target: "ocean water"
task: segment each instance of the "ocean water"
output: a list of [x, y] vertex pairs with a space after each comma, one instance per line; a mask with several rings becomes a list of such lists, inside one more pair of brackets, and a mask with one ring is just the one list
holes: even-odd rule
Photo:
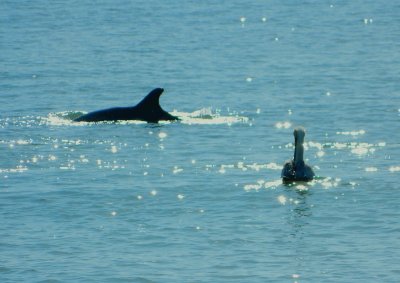
[[[400, 127], [400, 5], [395, 1], [308, 1], [172, 1], [168, 0], [22, 1], [1, 0], [0, 9], [0, 282], [400, 282], [400, 232]], [[182, 118], [181, 122], [153, 124], [138, 122], [96, 123], [73, 123], [72, 119], [85, 112], [116, 106], [134, 105], [156, 86], [166, 88], [160, 102], [164, 109]], [[318, 176], [313, 182], [288, 186], [281, 184], [280, 173], [283, 163], [293, 156], [293, 128], [300, 125], [307, 129], [305, 157]]]

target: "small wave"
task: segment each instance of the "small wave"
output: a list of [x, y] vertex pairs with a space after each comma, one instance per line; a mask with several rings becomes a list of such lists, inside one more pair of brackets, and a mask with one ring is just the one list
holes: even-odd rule
[[263, 170], [281, 170], [283, 166], [273, 162], [264, 164], [253, 163], [251, 164], [245, 164], [244, 162], [240, 161], [235, 164], [231, 164], [211, 165], [212, 164], [206, 165], [206, 170], [217, 170], [219, 173], [224, 174], [229, 170], [235, 170], [246, 171], [250, 170], [258, 172], [258, 171]]
[[225, 124], [229, 125], [239, 123], [249, 123], [249, 118], [242, 116], [237, 115], [239, 114], [234, 113], [230, 113], [226, 116], [219, 114], [221, 113], [217, 110], [214, 111], [212, 108], [203, 108], [190, 113], [184, 112], [179, 112], [175, 110], [170, 114], [177, 116], [181, 119], [181, 123], [186, 124], [207, 124], [212, 125]]
[[274, 180], [270, 181], [262, 180], [258, 180], [256, 183], [244, 185], [244, 191], [258, 191], [262, 189], [266, 189], [266, 190], [279, 188], [277, 187], [281, 186], [290, 187], [298, 191], [308, 191], [310, 188], [318, 186], [323, 189], [330, 189], [342, 186], [350, 186], [353, 188], [358, 184], [355, 182], [345, 182], [338, 178], [316, 176], [313, 181], [309, 182], [294, 182], [290, 184], [283, 184], [281, 179]]
[[400, 172], [400, 166], [391, 166], [388, 170], [391, 172]]
[[[42, 117], [43, 123], [54, 126], [80, 126], [84, 125], [93, 124], [92, 122], [78, 122], [72, 121], [75, 119], [85, 114], [87, 114], [87, 112], [75, 111], [63, 111], [65, 112], [50, 113], [47, 117], [43, 118]], [[147, 122], [135, 120], [130, 120], [128, 121], [103, 121], [99, 123], [104, 124], [119, 124], [123, 125], [128, 124], [144, 124]]]
[[359, 156], [368, 154], [369, 153], [373, 153], [375, 152], [377, 148], [382, 148], [386, 146], [386, 142], [381, 142], [374, 144], [372, 144], [364, 142], [351, 142], [343, 143], [339, 142], [335, 142], [333, 143], [327, 143], [323, 144], [323, 148], [328, 148], [338, 150], [346, 149], [350, 149], [351, 153]]
[[247, 191], [253, 191], [251, 190], [259, 191], [259, 190], [264, 188], [267, 189], [275, 189], [279, 186], [282, 185], [282, 181], [281, 179], [277, 179], [277, 180], [270, 181], [260, 180], [255, 184], [248, 184], [244, 186], [244, 190]]
[[0, 167], [0, 174], [3, 173], [21, 173], [26, 171], [29, 169], [26, 166], [20, 165], [14, 168], [2, 169]]
[[286, 122], [279, 122], [275, 123], [275, 127], [278, 129], [288, 129], [292, 127], [292, 123], [288, 121], [284, 121]]
[[337, 135], [354, 136], [360, 135], [364, 135], [366, 132], [365, 130], [361, 129], [362, 130], [345, 131], [340, 132], [336, 132]]
[[69, 125], [73, 124], [73, 120], [86, 113], [82, 112], [79, 112], [75, 111], [69, 112], [71, 111], [66, 111], [64, 112], [50, 113], [47, 117], [43, 118], [43, 122], [46, 124], [52, 125], [54, 126]]

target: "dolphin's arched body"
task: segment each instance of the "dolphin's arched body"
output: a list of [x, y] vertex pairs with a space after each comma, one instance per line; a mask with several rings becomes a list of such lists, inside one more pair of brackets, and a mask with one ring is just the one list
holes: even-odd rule
[[112, 108], [91, 112], [87, 114], [81, 116], [73, 121], [80, 122], [94, 122], [107, 121], [130, 120], [138, 120], [145, 121], [151, 123], [157, 123], [162, 120], [169, 121], [175, 121], [180, 119], [172, 115], [162, 109], [159, 103], [159, 99], [164, 90], [163, 88], [156, 88], [149, 93], [142, 101], [135, 106], [131, 107], [118, 107]]
[[311, 167], [306, 164], [305, 163], [303, 158], [304, 152], [303, 142], [304, 143], [305, 132], [304, 128], [300, 127], [294, 130], [295, 144], [295, 149], [294, 156], [293, 160], [290, 160], [285, 163], [281, 173], [282, 178], [284, 183], [290, 182], [301, 181], [311, 181], [315, 175]]

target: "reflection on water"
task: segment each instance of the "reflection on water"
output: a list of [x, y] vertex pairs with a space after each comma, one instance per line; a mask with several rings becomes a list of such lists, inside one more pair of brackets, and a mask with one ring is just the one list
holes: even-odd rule
[[[255, 184], [248, 184], [244, 185], [244, 191], [250, 191], [254, 190], [257, 191], [261, 189], [275, 189], [280, 186], [288, 187], [298, 192], [305, 192], [310, 190], [310, 188], [316, 189], [319, 188], [328, 189], [340, 186], [340, 184], [345, 186], [346, 182], [342, 182], [341, 178], [321, 177], [316, 177], [314, 180], [307, 183], [300, 182], [298, 183], [295, 182], [287, 184], [283, 184], [282, 179], [278, 179], [271, 181], [262, 180], [258, 180]], [[356, 183], [354, 182], [347, 182], [354, 187]], [[285, 202], [283, 198], [281, 202]]]
[[301, 228], [308, 224], [307, 217], [310, 217], [312, 215], [311, 210], [312, 206], [307, 203], [307, 198], [312, 194], [310, 190], [304, 185], [300, 184], [301, 185], [284, 185], [284, 191], [287, 199], [290, 206], [290, 212], [291, 212], [288, 216], [288, 224], [292, 225], [293, 231], [292, 235], [295, 237], [302, 236], [303, 232]]
[[296, 280], [301, 278], [301, 270], [304, 270], [305, 265], [307, 265], [307, 261], [304, 257], [305, 255], [304, 250], [308, 248], [306, 247], [307, 239], [307, 227], [310, 223], [310, 219], [312, 216], [312, 208], [313, 206], [308, 203], [308, 198], [312, 195], [311, 190], [308, 191], [307, 184], [294, 184], [290, 185], [284, 185], [284, 193], [288, 199], [288, 209], [285, 216], [289, 230], [289, 240], [292, 256], [294, 270], [292, 270], [292, 278], [297, 282]]

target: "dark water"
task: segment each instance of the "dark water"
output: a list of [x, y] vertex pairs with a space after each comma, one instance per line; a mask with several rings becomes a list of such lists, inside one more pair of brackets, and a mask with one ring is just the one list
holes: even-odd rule
[[[3, 1], [0, 8], [0, 282], [396, 282], [400, 280], [398, 260], [400, 256], [399, 192], [400, 156], [400, 4], [388, 1], [236, 1]], [[153, 125], [139, 122], [102, 123], [98, 124], [70, 122], [80, 113], [109, 107], [134, 105], [154, 87], [166, 88], [160, 102], [163, 108], [182, 118], [182, 122]], [[299, 125], [307, 128], [305, 156], [319, 177], [313, 183], [284, 186], [280, 180], [281, 165], [293, 155], [293, 128]]]

